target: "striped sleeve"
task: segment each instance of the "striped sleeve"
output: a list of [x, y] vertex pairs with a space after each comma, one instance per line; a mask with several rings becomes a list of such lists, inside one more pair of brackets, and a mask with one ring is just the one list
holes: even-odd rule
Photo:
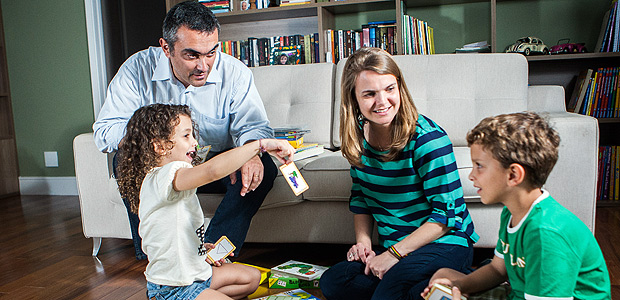
[[349, 210], [356, 214], [372, 214], [368, 207], [364, 197], [364, 195], [361, 189], [360, 180], [357, 174], [356, 168], [352, 166], [350, 169], [350, 174], [352, 179], [352, 183], [351, 194], [349, 204]]
[[[419, 135], [414, 147], [414, 165], [419, 174], [422, 179], [424, 194], [431, 204], [432, 210], [429, 221], [444, 224], [449, 227], [453, 227], [458, 230], [462, 229], [463, 225], [463, 221], [459, 213], [461, 210], [465, 209], [465, 205], [459, 176], [451, 142], [446, 134], [437, 127], [437, 130], [426, 131]], [[430, 126], [438, 126], [434, 124]]]

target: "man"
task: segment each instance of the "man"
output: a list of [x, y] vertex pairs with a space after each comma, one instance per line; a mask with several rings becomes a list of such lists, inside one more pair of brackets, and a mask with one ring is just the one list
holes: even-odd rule
[[[123, 64], [109, 85], [105, 102], [99, 115], [93, 126], [96, 144], [102, 152], [116, 151], [124, 136], [127, 122], [135, 110], [140, 107], [155, 103], [184, 104], [190, 106], [199, 134], [198, 141], [201, 146], [212, 146], [208, 157], [254, 140], [274, 137], [262, 101], [254, 84], [251, 71], [240, 61], [219, 51], [218, 41], [220, 26], [212, 12], [201, 4], [190, 1], [176, 4], [168, 13], [163, 24], [163, 36], [160, 40], [160, 47], [151, 47], [135, 54]], [[213, 243], [225, 234], [237, 247], [236, 255], [244, 242], [251, 219], [258, 209], [272, 186], [278, 170], [269, 156], [265, 154], [262, 158], [257, 156], [248, 162], [236, 173], [219, 181], [199, 188], [197, 192], [226, 192], [224, 197], [207, 229], [205, 241]], [[145, 259], [137, 229], [139, 223], [138, 216], [128, 211], [137, 259]]]

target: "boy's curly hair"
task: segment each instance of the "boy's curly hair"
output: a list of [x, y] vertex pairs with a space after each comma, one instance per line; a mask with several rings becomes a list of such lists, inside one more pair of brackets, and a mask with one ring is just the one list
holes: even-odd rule
[[525, 181], [538, 188], [543, 186], [558, 159], [558, 149], [560, 142], [560, 138], [556, 130], [551, 127], [545, 119], [533, 112], [518, 112], [520, 113], [504, 114], [485, 118], [474, 128], [467, 135], [468, 146], [478, 144], [491, 153], [500, 163], [504, 168], [508, 168], [513, 162], [519, 164], [526, 169]]
[[169, 151], [175, 146], [171, 139], [176, 127], [180, 121], [179, 115], [185, 115], [191, 118], [191, 111], [187, 105], [180, 105], [152, 104], [152, 105], [142, 107], [135, 111], [133, 115], [128, 122], [126, 129], [126, 134], [122, 141], [118, 152], [117, 181], [121, 196], [129, 202], [131, 211], [137, 214], [138, 212], [140, 191], [142, 183], [147, 173], [152, 169], [157, 166], [162, 156], [154, 151], [154, 142], [162, 142]]

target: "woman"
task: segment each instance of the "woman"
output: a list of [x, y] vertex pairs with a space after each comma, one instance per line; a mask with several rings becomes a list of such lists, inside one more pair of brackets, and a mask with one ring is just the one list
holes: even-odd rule
[[[350, 162], [353, 185], [350, 200], [350, 209], [354, 214], [356, 242], [347, 253], [346, 260], [330, 268], [322, 277], [320, 284], [324, 295], [329, 299], [421, 299], [421, 293], [436, 270], [446, 267], [466, 272], [472, 261], [473, 245], [478, 238], [465, 203], [451, 143], [445, 131], [427, 117], [418, 114], [399, 68], [388, 53], [376, 48], [362, 48], [348, 58], [343, 71], [340, 133], [343, 155]], [[376, 253], [372, 248], [371, 235], [376, 220], [380, 245]]]

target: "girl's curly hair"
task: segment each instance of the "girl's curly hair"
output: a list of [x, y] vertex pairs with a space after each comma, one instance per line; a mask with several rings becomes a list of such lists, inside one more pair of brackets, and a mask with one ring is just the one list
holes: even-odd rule
[[129, 202], [131, 211], [137, 214], [138, 212], [140, 191], [142, 183], [147, 173], [152, 169], [158, 165], [162, 155], [155, 152], [154, 146], [153, 142], [162, 142], [169, 151], [175, 146], [171, 139], [176, 127], [180, 121], [179, 115], [185, 115], [191, 118], [191, 111], [187, 105], [180, 105], [152, 104], [152, 105], [142, 107], [135, 111], [133, 115], [128, 122], [126, 129], [126, 134], [119, 148], [117, 172], [118, 176], [117, 181], [121, 196]]

